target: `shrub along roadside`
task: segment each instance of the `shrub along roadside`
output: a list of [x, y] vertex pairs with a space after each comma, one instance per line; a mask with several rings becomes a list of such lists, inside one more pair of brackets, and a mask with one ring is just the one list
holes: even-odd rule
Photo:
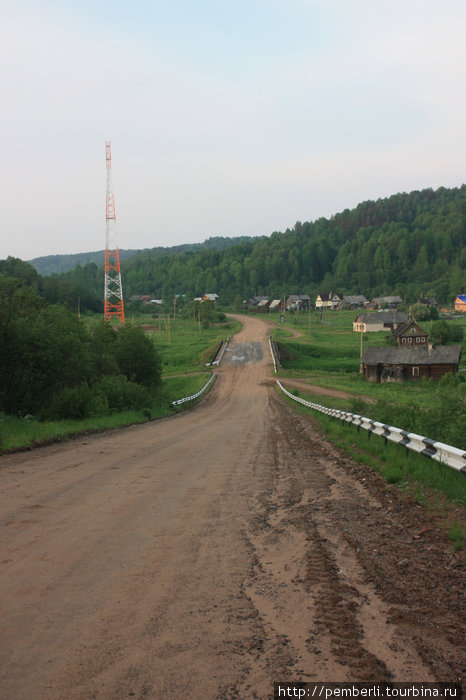
[[102, 414], [80, 419], [53, 420], [41, 421], [30, 415], [23, 417], [0, 414], [0, 452], [6, 452], [48, 444], [53, 442], [62, 441], [78, 436], [127, 426], [173, 415], [175, 411], [171, 405], [172, 401], [195, 393], [200, 390], [207, 380], [209, 374], [202, 374], [164, 379], [158, 392], [157, 399], [141, 410], [127, 410], [115, 412], [111, 415]]

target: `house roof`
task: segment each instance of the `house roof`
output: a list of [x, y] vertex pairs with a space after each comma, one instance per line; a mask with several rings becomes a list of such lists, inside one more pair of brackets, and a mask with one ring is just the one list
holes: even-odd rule
[[414, 327], [417, 329], [418, 335], [423, 335], [427, 336], [429, 334], [425, 330], [420, 327], [414, 320], [409, 320], [405, 322], [400, 324], [392, 333], [393, 337], [398, 337], [405, 333], [409, 328]]
[[459, 299], [461, 302], [466, 303], [466, 295], [465, 295], [459, 294], [461, 295], [457, 295], [456, 299]]
[[268, 301], [268, 297], [264, 296], [253, 296], [253, 297], [249, 299], [248, 303], [252, 305], [256, 305], [261, 301], [265, 300]]
[[281, 305], [281, 301], [280, 299], [276, 299], [271, 302], [269, 307], [270, 309], [274, 309]]
[[371, 325], [371, 324], [390, 323], [404, 323], [409, 320], [407, 316], [404, 312], [396, 311], [385, 311], [387, 312], [369, 313], [365, 313], [357, 315], [357, 320], [365, 323]]
[[420, 297], [417, 303], [430, 306], [438, 306], [438, 303], [435, 297]]
[[381, 297], [373, 298], [371, 301], [378, 304], [385, 303], [402, 303], [403, 300], [398, 296], [383, 296], [385, 297]]
[[257, 306], [260, 307], [266, 306], [269, 302], [269, 300], [267, 299], [262, 299], [258, 302]]
[[307, 295], [302, 295], [304, 294], [298, 295], [294, 295], [292, 294], [288, 296], [288, 299], [294, 301], [310, 301], [310, 297]]
[[348, 303], [351, 304], [362, 304], [367, 303], [367, 299], [362, 295], [343, 295], [343, 300]]
[[367, 348], [363, 354], [361, 362], [366, 365], [390, 364], [393, 365], [418, 365], [449, 364], [458, 365], [461, 356], [462, 346], [438, 346], [431, 349], [424, 347], [396, 347], [383, 348], [373, 347]]

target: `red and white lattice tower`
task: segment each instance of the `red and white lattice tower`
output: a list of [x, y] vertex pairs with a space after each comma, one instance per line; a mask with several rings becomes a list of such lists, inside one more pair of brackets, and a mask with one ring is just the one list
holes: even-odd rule
[[104, 305], [104, 319], [107, 321], [117, 321], [124, 325], [125, 322], [119, 253], [117, 242], [116, 220], [115, 203], [112, 184], [111, 167], [111, 142], [106, 142], [106, 237], [105, 260]]

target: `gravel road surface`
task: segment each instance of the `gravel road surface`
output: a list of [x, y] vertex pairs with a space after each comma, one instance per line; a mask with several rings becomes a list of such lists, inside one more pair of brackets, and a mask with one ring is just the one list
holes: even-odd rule
[[1, 458], [0, 700], [160, 698], [269, 698], [275, 681], [430, 681], [458, 681], [464, 671], [464, 572], [461, 553], [455, 553], [432, 515], [385, 484], [367, 468], [354, 464], [322, 440], [311, 418], [296, 414], [275, 391], [265, 322], [248, 317], [225, 355], [212, 391], [193, 409], [173, 418]]

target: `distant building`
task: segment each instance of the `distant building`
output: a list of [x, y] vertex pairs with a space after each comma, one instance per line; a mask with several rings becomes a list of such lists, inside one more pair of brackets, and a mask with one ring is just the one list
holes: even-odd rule
[[466, 295], [458, 295], [456, 298], [454, 303], [455, 311], [464, 312], [466, 312]]
[[347, 308], [354, 308], [352, 309], [363, 307], [367, 305], [368, 301], [365, 296], [361, 295], [344, 295], [338, 307], [342, 309]]
[[245, 304], [247, 308], [256, 309], [257, 306], [260, 302], [265, 301], [269, 302], [269, 297], [265, 296], [256, 295], [247, 300], [246, 304]]
[[219, 297], [218, 295], [214, 293], [215, 294], [203, 294], [201, 301], [211, 301], [215, 303], [216, 303]]
[[416, 303], [421, 305], [428, 306], [432, 306], [437, 308], [440, 306], [439, 305], [437, 301], [434, 297], [420, 297], [417, 301]]
[[439, 379], [447, 373], [457, 373], [463, 347], [459, 346], [439, 346], [434, 348], [430, 344], [426, 347], [391, 347], [387, 348], [375, 347], [370, 347], [365, 350], [361, 359], [361, 371], [363, 376], [367, 381], [376, 382], [400, 382], [425, 378]]
[[393, 308], [397, 308], [404, 301], [398, 296], [384, 296], [371, 299], [369, 306], [374, 309]]
[[408, 321], [400, 325], [392, 331], [392, 336], [397, 342], [398, 346], [407, 345], [415, 346], [420, 345], [428, 345], [428, 333], [424, 330], [413, 320], [408, 320]]
[[341, 303], [344, 295], [337, 293], [331, 292], [329, 293], [321, 293], [317, 295], [315, 305], [315, 309], [336, 309]]
[[358, 314], [353, 322], [353, 331], [366, 333], [371, 332], [388, 331], [396, 329], [400, 325], [406, 323], [408, 319], [407, 315], [403, 312], [395, 310], [391, 311], [384, 311], [376, 313], [368, 313]]
[[270, 302], [269, 307], [269, 311], [272, 312], [276, 311], [280, 311], [282, 308], [283, 303], [281, 299], [275, 299]]
[[310, 297], [307, 295], [300, 294], [302, 295], [289, 295], [286, 302], [286, 308], [294, 310], [308, 310], [310, 305]]

